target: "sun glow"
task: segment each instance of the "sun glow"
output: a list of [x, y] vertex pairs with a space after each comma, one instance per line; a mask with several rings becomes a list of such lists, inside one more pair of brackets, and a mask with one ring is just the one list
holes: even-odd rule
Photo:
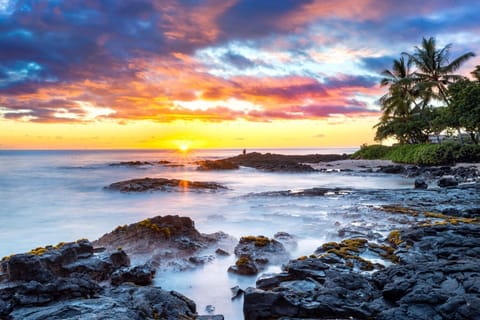
[[186, 152], [189, 150], [189, 146], [186, 144], [180, 144], [182, 145], [178, 145], [180, 146], [178, 147], [180, 151], [185, 153]]

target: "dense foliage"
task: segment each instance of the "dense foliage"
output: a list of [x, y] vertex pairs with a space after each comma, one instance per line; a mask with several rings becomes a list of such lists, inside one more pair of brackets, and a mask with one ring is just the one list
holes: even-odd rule
[[394, 138], [401, 144], [422, 144], [430, 142], [433, 136], [437, 142], [441, 142], [439, 134], [446, 133], [452, 135], [456, 132], [462, 142], [464, 138], [460, 133], [465, 132], [469, 134], [471, 142], [478, 144], [480, 139], [480, 65], [471, 73], [477, 81], [470, 81], [465, 77], [455, 73], [468, 59], [474, 56], [473, 52], [468, 52], [454, 59], [450, 59], [450, 44], [442, 48], [437, 48], [435, 38], [424, 38], [420, 46], [416, 46], [413, 53], [404, 52], [399, 59], [393, 61], [392, 70], [386, 70], [381, 73], [384, 77], [381, 81], [382, 86], [388, 87], [387, 93], [381, 97], [380, 102], [383, 113], [379, 123], [375, 125], [376, 131], [375, 139], [379, 141], [389, 138]]
[[462, 80], [455, 83], [450, 86], [448, 91], [451, 98], [450, 106], [447, 111], [447, 116], [445, 121], [454, 121], [454, 123], [445, 123], [449, 126], [458, 126], [463, 128], [469, 135], [473, 143], [479, 144], [480, 132], [480, 82], [474, 82], [467, 80]]
[[480, 145], [452, 143], [445, 143], [441, 144], [407, 144], [391, 146], [373, 145], [368, 146], [364, 145], [356, 152], [351, 157], [355, 159], [382, 159], [389, 160], [400, 163], [405, 163], [419, 165], [442, 165], [453, 164], [459, 162], [480, 162]]

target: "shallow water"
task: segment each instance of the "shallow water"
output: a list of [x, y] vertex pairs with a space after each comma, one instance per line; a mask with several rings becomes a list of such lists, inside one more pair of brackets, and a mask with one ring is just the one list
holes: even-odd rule
[[[191, 161], [202, 159], [217, 159], [238, 154], [240, 150], [210, 150], [187, 153], [148, 151], [0, 151], [0, 256], [27, 251], [35, 247], [83, 238], [94, 240], [119, 225], [127, 224], [158, 215], [176, 214], [192, 218], [200, 232], [209, 233], [221, 230], [238, 238], [245, 235], [263, 235], [271, 237], [278, 231], [286, 231], [298, 237], [299, 245], [292, 257], [311, 253], [325, 241], [338, 240], [338, 227], [356, 223], [359, 213], [358, 202], [344, 196], [306, 197], [271, 197], [250, 195], [259, 192], [303, 189], [315, 187], [336, 187], [360, 189], [392, 189], [411, 188], [412, 180], [397, 176], [344, 173], [309, 173], [295, 174], [262, 172], [245, 167], [239, 170], [210, 172], [197, 171]], [[256, 277], [241, 277], [227, 273], [228, 266], [234, 263], [234, 256], [219, 259], [195, 270], [178, 273], [158, 274], [156, 283], [164, 288], [177, 290], [196, 301], [199, 313], [205, 313], [205, 305], [212, 305], [216, 308], [215, 313], [224, 314], [227, 319], [241, 319], [241, 299], [230, 302], [230, 287], [238, 285], [242, 288], [253, 285]], [[158, 192], [139, 194], [124, 194], [104, 190], [103, 187], [117, 181], [148, 176], [218, 182], [227, 186], [229, 190], [215, 193], [177, 192]], [[107, 164], [133, 160], [150, 161], [168, 160], [185, 166], [181, 167], [169, 167], [160, 165], [135, 167], [111, 166]], [[295, 154], [328, 153], [351, 153], [353, 149], [316, 149], [306, 150], [285, 149], [267, 151], [272, 153]], [[279, 266], [273, 266], [270, 271], [280, 271]]]

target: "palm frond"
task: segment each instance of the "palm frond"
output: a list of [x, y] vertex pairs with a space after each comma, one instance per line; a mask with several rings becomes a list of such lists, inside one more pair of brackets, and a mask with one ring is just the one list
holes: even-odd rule
[[475, 56], [476, 55], [472, 52], [468, 52], [458, 57], [451, 62], [447, 65], [441, 68], [443, 73], [448, 73], [453, 72], [457, 70], [469, 59]]

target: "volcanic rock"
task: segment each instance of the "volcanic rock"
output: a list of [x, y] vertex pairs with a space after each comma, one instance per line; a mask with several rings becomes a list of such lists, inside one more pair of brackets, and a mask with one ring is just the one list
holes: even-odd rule
[[[476, 224], [443, 224], [437, 225], [413, 227], [399, 233], [398, 248], [395, 253], [400, 258], [396, 263], [372, 274], [343, 270], [334, 264], [323, 263], [321, 257], [306, 258], [290, 261], [285, 267], [285, 271], [279, 274], [262, 276], [257, 282], [257, 288], [249, 288], [245, 289], [244, 308], [245, 319], [292, 318], [316, 318], [320, 315], [327, 319], [341, 318], [370, 319], [477, 319], [480, 312], [480, 226]], [[332, 246], [333, 244], [324, 246], [324, 250]], [[341, 246], [335, 249], [341, 251]]]
[[239, 165], [235, 163], [222, 159], [224, 160], [209, 160], [201, 161], [197, 162], [198, 165], [197, 170], [205, 171], [214, 170], [232, 170], [239, 169]]
[[213, 191], [213, 192], [226, 189], [226, 187], [220, 184], [213, 182], [205, 182], [184, 180], [160, 178], [150, 178], [145, 178], [127, 180], [113, 183], [106, 187], [105, 189], [123, 192], [134, 192], [157, 191]]
[[438, 180], [437, 185], [440, 187], [453, 187], [458, 185], [458, 181], [456, 180], [454, 176], [443, 176]]
[[414, 188], [417, 189], [426, 189], [428, 188], [428, 184], [426, 183], [424, 179], [418, 178], [416, 180], [415, 178], [414, 184]]
[[106, 234], [94, 242], [95, 245], [107, 248], [109, 250], [113, 250], [120, 247], [139, 264], [144, 263], [148, 263], [163, 270], [183, 270], [195, 267], [208, 262], [214, 258], [215, 250], [220, 246], [229, 249], [234, 247], [233, 238], [226, 234], [221, 232], [210, 234], [202, 234], [195, 228], [194, 223], [190, 218], [185, 217], [166, 215], [168, 216], [159, 216], [144, 220], [137, 223], [117, 227], [114, 231]]
[[378, 170], [377, 172], [392, 174], [400, 174], [405, 172], [406, 170], [404, 166], [400, 165], [390, 165], [386, 166], [381, 166]]
[[264, 269], [268, 263], [277, 264], [288, 261], [289, 255], [284, 246], [279, 241], [262, 236], [247, 236], [241, 238], [238, 244], [235, 248], [234, 252], [238, 259], [235, 265], [230, 267], [229, 271], [244, 275], [253, 275]]

